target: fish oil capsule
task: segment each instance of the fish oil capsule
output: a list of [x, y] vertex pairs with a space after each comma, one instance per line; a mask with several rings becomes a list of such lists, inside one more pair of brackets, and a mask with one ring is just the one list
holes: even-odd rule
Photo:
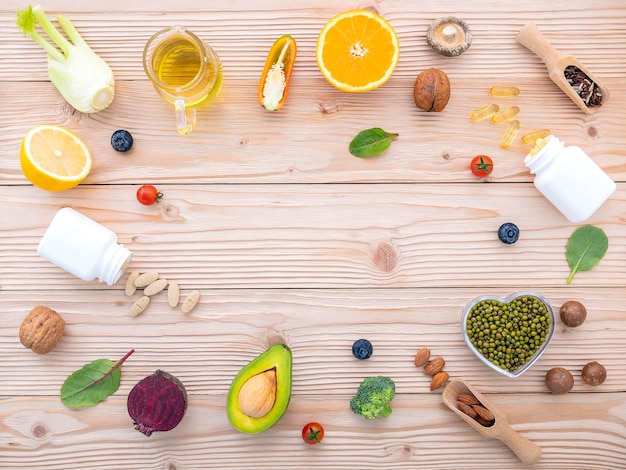
[[514, 117], [520, 112], [520, 108], [517, 106], [512, 106], [499, 111], [491, 117], [492, 121], [497, 123], [505, 121]]
[[474, 111], [471, 115], [471, 120], [475, 122], [483, 120], [491, 117], [496, 114], [499, 110], [499, 106], [496, 104], [490, 104]]
[[540, 138], [535, 142], [535, 146], [529, 153], [529, 157], [534, 157], [539, 151], [545, 147], [548, 142], [547, 139], [541, 138]]
[[513, 120], [509, 125], [503, 135], [501, 142], [501, 147], [506, 148], [510, 146], [514, 140], [517, 135], [520, 128], [520, 120]]
[[490, 88], [490, 93], [492, 96], [507, 97], [514, 97], [520, 95], [520, 89], [515, 86], [494, 86]]
[[544, 128], [524, 134], [521, 138], [522, 144], [535, 144], [540, 138], [543, 139], [549, 135], [551, 135], [551, 130]]

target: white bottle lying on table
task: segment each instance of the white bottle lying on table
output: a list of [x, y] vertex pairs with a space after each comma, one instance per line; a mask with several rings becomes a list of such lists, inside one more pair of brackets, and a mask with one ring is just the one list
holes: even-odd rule
[[100, 282], [113, 285], [121, 278], [132, 256], [131, 252], [121, 244], [117, 244], [117, 235], [109, 229], [71, 208], [67, 207], [57, 212], [39, 244], [37, 250], [39, 255], [70, 273], [83, 280], [88, 281], [98, 278]]
[[565, 146], [563, 142], [551, 135], [543, 139], [538, 139], [536, 147], [524, 158], [524, 164], [529, 168], [531, 173], [535, 174], [534, 184], [537, 188], [570, 222], [578, 223], [587, 220], [603, 204], [616, 189], [616, 184], [583, 150], [574, 146]]

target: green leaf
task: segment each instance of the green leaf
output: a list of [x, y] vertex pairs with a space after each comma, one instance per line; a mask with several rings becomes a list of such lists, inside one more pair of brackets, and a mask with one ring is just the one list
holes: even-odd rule
[[570, 274], [567, 280], [567, 284], [570, 284], [574, 276], [577, 272], [591, 270], [604, 256], [608, 248], [608, 237], [602, 229], [591, 225], [586, 225], [575, 230], [568, 240], [566, 250], [566, 256], [570, 270]]
[[389, 133], [380, 128], [373, 128], [359, 132], [357, 135], [349, 144], [349, 150], [351, 154], [357, 157], [369, 157], [380, 153], [386, 150], [394, 139], [400, 135], [396, 133]]
[[121, 373], [121, 367], [124, 362], [134, 351], [133, 349], [117, 362], [106, 359], [99, 359], [87, 364], [72, 374], [66, 379], [61, 388], [61, 400], [68, 408], [78, 408], [92, 406], [97, 404], [116, 392], [120, 385]]

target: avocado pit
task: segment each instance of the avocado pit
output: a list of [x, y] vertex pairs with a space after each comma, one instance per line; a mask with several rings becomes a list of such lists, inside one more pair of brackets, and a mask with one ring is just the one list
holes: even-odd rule
[[274, 368], [255, 375], [246, 381], [241, 388], [238, 398], [239, 405], [242, 412], [248, 416], [255, 418], [260, 418], [268, 414], [275, 405], [277, 384], [276, 377], [276, 371]]

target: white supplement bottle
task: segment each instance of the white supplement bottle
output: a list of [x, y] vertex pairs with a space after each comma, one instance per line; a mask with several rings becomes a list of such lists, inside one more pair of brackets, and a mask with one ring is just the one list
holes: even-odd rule
[[98, 278], [100, 282], [112, 285], [118, 281], [124, 272], [132, 256], [131, 252], [121, 244], [117, 244], [117, 235], [109, 229], [71, 208], [67, 207], [57, 212], [39, 244], [37, 250], [39, 255], [70, 273], [85, 281], [89, 281]]
[[535, 174], [534, 185], [570, 222], [577, 223], [585, 221], [603, 204], [616, 189], [616, 184], [583, 150], [575, 146], [565, 146], [563, 142], [551, 135], [543, 139], [539, 139], [535, 148], [524, 158], [524, 164], [529, 168], [531, 173]]

